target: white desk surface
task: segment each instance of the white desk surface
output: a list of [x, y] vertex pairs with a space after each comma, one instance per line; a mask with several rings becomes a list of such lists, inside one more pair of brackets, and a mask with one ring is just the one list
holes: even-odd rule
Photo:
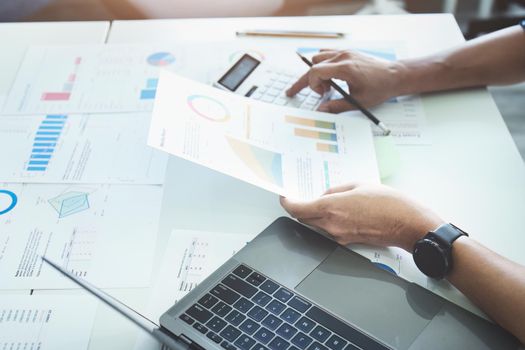
[[[445, 218], [470, 232], [473, 236], [512, 259], [525, 264], [525, 255], [520, 251], [525, 220], [525, 167], [512, 139], [489, 93], [484, 89], [472, 89], [459, 92], [426, 95], [423, 101], [433, 141], [432, 146], [400, 146], [401, 166], [395, 174], [383, 182], [411, 194], [439, 212]], [[355, 40], [407, 41], [415, 54], [429, 53], [462, 43], [463, 39], [454, 18], [449, 15], [411, 15], [398, 16], [259, 18], [129, 21], [117, 21], [113, 23], [108, 36], [107, 43], [144, 43], [186, 40], [204, 41], [234, 39], [235, 30], [250, 28], [270, 28], [334, 30], [348, 32]], [[283, 212], [276, 196], [235, 180], [172, 157], [170, 162], [165, 189], [164, 207], [159, 238], [156, 263], [159, 263], [171, 228], [181, 228], [241, 232], [258, 232]], [[5, 47], [11, 48], [8, 56], [2, 55], [0, 62], [13, 70], [0, 72], [0, 94], [7, 92], [25, 48], [29, 44], [75, 44], [103, 42], [108, 26], [106, 22], [92, 23], [72, 23], [0, 24], [0, 34]], [[98, 311], [89, 349], [132, 349], [137, 329], [112, 311], [101, 305]], [[127, 290], [121, 289], [108, 292], [139, 309], [144, 308], [148, 293], [147, 289]]]

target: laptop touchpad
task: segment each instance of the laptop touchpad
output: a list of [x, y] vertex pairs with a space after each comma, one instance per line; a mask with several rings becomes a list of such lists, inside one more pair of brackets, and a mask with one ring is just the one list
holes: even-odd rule
[[414, 340], [442, 307], [443, 300], [424, 289], [401, 279], [377, 268], [365, 258], [339, 247], [305, 279], [295, 289], [335, 315], [354, 324], [359, 328], [388, 344], [398, 349], [407, 349]]

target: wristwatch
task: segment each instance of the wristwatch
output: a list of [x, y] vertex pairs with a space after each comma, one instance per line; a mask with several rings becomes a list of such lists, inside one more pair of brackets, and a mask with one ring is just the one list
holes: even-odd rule
[[413, 254], [413, 259], [419, 270], [429, 277], [437, 279], [442, 279], [449, 273], [453, 266], [452, 257], [452, 245], [455, 240], [464, 235], [468, 237], [468, 234], [452, 224], [448, 223], [442, 225], [435, 230], [428, 233], [414, 245]]

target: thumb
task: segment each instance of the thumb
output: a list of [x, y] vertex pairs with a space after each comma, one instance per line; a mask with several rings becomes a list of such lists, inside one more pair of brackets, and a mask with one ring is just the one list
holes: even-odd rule
[[338, 113], [350, 110], [354, 110], [356, 106], [354, 106], [345, 100], [343, 99], [337, 99], [335, 100], [331, 100], [323, 103], [318, 107], [318, 111], [332, 113]]
[[280, 197], [280, 202], [283, 208], [293, 217], [299, 219], [308, 219], [319, 218], [322, 216], [320, 208], [320, 200], [308, 201], [300, 201], [289, 198], [284, 197]]

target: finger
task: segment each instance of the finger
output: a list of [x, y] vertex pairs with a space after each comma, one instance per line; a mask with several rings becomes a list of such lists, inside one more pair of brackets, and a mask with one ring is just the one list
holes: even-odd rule
[[337, 51], [329, 50], [331, 51], [326, 50], [328, 51], [323, 51], [317, 54], [312, 57], [312, 62], [315, 64], [319, 63], [326, 60], [330, 59], [338, 55], [339, 52]]
[[336, 193], [344, 192], [353, 190], [360, 186], [360, 183], [356, 182], [351, 182], [349, 183], [337, 186], [332, 187], [327, 190], [324, 194], [325, 195]]
[[355, 109], [355, 106], [354, 106], [345, 100], [343, 99], [337, 99], [335, 100], [331, 100], [323, 103], [318, 107], [318, 111], [330, 113], [339, 113], [344, 111], [353, 110]]
[[282, 206], [292, 217], [303, 220], [310, 219], [318, 219], [322, 217], [322, 212], [320, 204], [320, 199], [312, 201], [301, 201], [284, 197], [280, 197], [280, 202]]
[[300, 77], [286, 92], [287, 97], [292, 97], [295, 95], [308, 85], [309, 81], [308, 75], [308, 71]]

